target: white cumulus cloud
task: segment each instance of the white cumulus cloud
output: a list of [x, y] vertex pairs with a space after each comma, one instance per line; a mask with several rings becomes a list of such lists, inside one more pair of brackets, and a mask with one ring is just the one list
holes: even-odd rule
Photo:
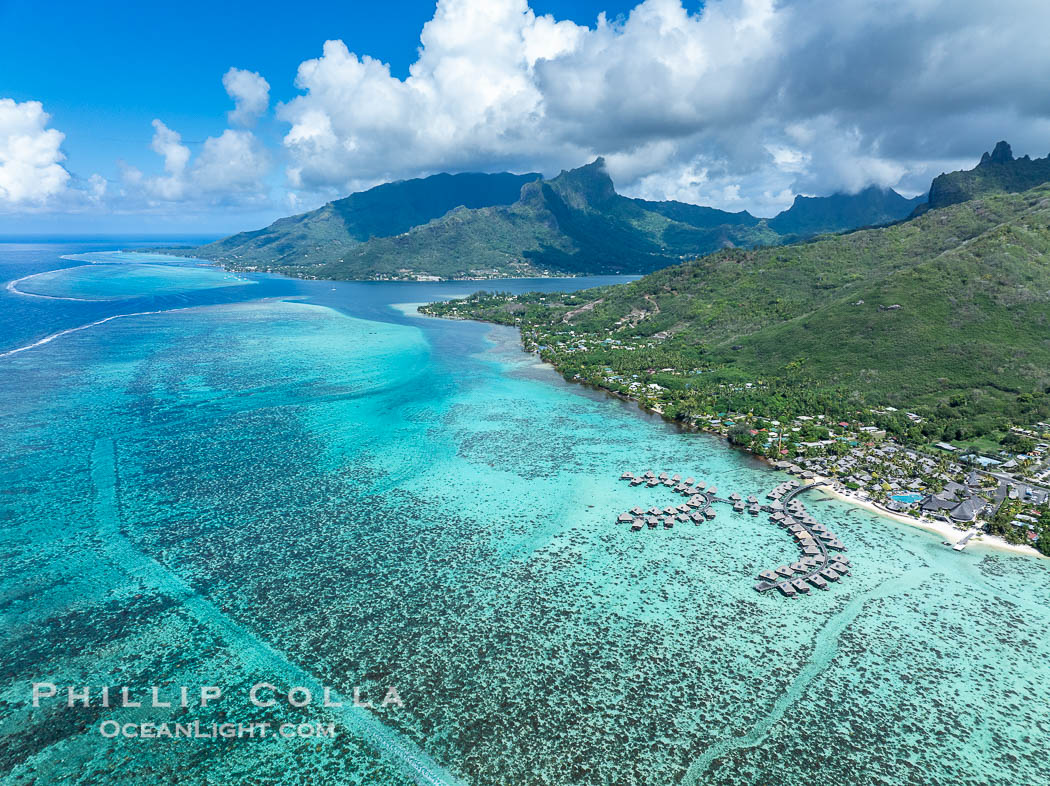
[[64, 191], [71, 176], [61, 164], [65, 157], [60, 149], [65, 135], [55, 129], [47, 128], [49, 117], [38, 100], [19, 103], [4, 97], [0, 102], [0, 206], [41, 204]]
[[235, 109], [228, 113], [228, 118], [231, 123], [246, 126], [252, 126], [262, 114], [268, 110], [270, 84], [258, 73], [232, 67], [223, 75], [223, 85], [231, 99], [235, 101]]
[[194, 201], [220, 203], [259, 201], [265, 189], [263, 179], [269, 167], [269, 158], [253, 133], [245, 130], [226, 129], [219, 137], [207, 137], [195, 159], [189, 146], [183, 143], [181, 135], [167, 126], [160, 119], [155, 119], [151, 148], [163, 158], [164, 175], [147, 176], [135, 168], [125, 169], [124, 182], [132, 191], [139, 192], [153, 202], [173, 202]]
[[604, 154], [620, 190], [659, 199], [671, 196], [770, 215], [789, 204], [794, 193], [828, 193], [876, 184], [920, 192], [940, 170], [973, 161], [1000, 138], [1009, 138], [1017, 151], [1043, 155], [1050, 144], [1050, 102], [1041, 81], [1050, 70], [1050, 50], [1041, 39], [1050, 19], [1050, 4], [1001, 0], [992, 14], [982, 0], [903, 0], [889, 4], [860, 0], [710, 0], [691, 12], [678, 0], [643, 0], [624, 18], [610, 21], [603, 14], [589, 27], [536, 14], [524, 0], [439, 0], [434, 16], [422, 29], [418, 58], [404, 80], [391, 75], [388, 66], [335, 40], [326, 42], [320, 57], [301, 63], [295, 83], [302, 93], [277, 109], [290, 127], [284, 139], [293, 188], [344, 190], [381, 180], [455, 169], [540, 169], [549, 173]]

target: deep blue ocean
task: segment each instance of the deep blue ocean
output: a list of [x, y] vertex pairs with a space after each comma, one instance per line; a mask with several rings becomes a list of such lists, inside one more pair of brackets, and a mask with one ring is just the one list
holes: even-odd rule
[[[796, 558], [791, 539], [765, 519], [721, 509], [715, 521], [633, 532], [615, 520], [624, 509], [681, 503], [669, 488], [633, 488], [617, 479], [624, 470], [680, 472], [759, 499], [785, 477], [708, 435], [682, 432], [627, 403], [570, 384], [522, 350], [513, 329], [419, 316], [414, 306], [479, 290], [574, 290], [625, 278], [433, 283], [327, 282], [228, 272], [200, 261], [151, 254], [118, 241], [0, 245], [0, 782], [15, 784], [581, 784], [1046, 784], [1050, 694], [1050, 572], [1045, 561], [976, 546], [956, 554], [932, 535], [810, 491], [805, 504], [847, 544], [853, 573], [826, 591], [793, 600], [752, 590], [756, 573]], [[267, 736], [224, 736], [218, 729], [239, 725], [271, 728]], [[196, 731], [192, 738], [167, 738], [176, 725]], [[115, 699], [125, 686], [140, 707]], [[222, 694], [201, 705], [202, 686]]]

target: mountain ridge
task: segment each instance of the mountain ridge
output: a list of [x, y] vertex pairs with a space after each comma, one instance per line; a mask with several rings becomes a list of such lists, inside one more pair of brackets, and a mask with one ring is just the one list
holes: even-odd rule
[[930, 210], [949, 206], [992, 193], [1016, 193], [1025, 191], [1050, 180], [1050, 155], [1041, 159], [1032, 159], [1027, 155], [1020, 158], [1014, 158], [1011, 147], [1004, 139], [996, 144], [991, 153], [986, 151], [973, 169], [940, 174], [932, 181], [928, 200], [916, 207], [913, 216], [918, 216]]
[[537, 350], [565, 376], [628, 395], [641, 389], [667, 417], [692, 418], [705, 411], [753, 411], [765, 417], [819, 413], [846, 420], [858, 406], [892, 406], [919, 414], [919, 421], [901, 424], [913, 442], [963, 441], [1005, 432], [1012, 425], [1048, 420], [1050, 409], [1050, 181], [1021, 193], [994, 193], [926, 213], [914, 220], [778, 247], [727, 250], [658, 271], [631, 283], [564, 294], [491, 296], [431, 305], [427, 313], [489, 320], [520, 326], [527, 346]]
[[[605, 273], [643, 273], [724, 248], [776, 245], [816, 232], [840, 231], [904, 217], [911, 207], [895, 192], [873, 200], [870, 194], [804, 198], [772, 220], [757, 218], [746, 211], [732, 212], [675, 201], [652, 201], [618, 195], [601, 156], [588, 164], [545, 179], [538, 175], [486, 174], [443, 175], [385, 184], [330, 203], [312, 212], [280, 219], [264, 229], [240, 233], [193, 250], [194, 254], [240, 270], [270, 270], [307, 277], [340, 279], [399, 278], [413, 279], [569, 275]], [[791, 223], [803, 205], [806, 216]], [[779, 232], [770, 225], [779, 220], [785, 232]]]

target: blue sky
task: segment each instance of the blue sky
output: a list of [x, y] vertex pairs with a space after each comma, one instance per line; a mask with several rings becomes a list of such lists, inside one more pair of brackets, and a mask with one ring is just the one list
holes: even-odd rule
[[[177, 3], [127, 2], [63, 2], [45, 5], [25, 0], [0, 0], [0, 96], [21, 100], [42, 100], [54, 126], [66, 133], [65, 150], [74, 169], [116, 175], [119, 158], [144, 166], [154, 158], [149, 148], [152, 119], [159, 118], [179, 129], [186, 141], [198, 141], [221, 131], [230, 102], [220, 76], [232, 66], [258, 72], [271, 83], [271, 100], [285, 101], [297, 94], [292, 82], [300, 62], [318, 56], [325, 39], [342, 39], [352, 51], [364, 52], [391, 65], [392, 74], [403, 79], [416, 58], [421, 27], [434, 15], [435, 0], [399, 0], [395, 2], [310, 2], [307, 13], [295, 13], [287, 2], [210, 2], [187, 0]], [[630, 11], [633, 2], [531, 2], [533, 9], [592, 26], [602, 10], [613, 16]], [[272, 143], [279, 143], [284, 127], [275, 122], [260, 130]]]
[[[1050, 19], [1045, 2], [1002, 0], [992, 20], [980, 0], [902, 2], [878, 8], [867, 0], [743, 0], [618, 2], [495, 0], [377, 3], [161, 3], [39, 3], [0, 0], [0, 233], [64, 231], [228, 232], [248, 228], [388, 179], [467, 169], [557, 172], [603, 154], [620, 191], [655, 198], [675, 198], [772, 216], [797, 194], [855, 190], [874, 183], [918, 194], [939, 171], [971, 164], [1000, 138], [1009, 138], [1018, 154], [1045, 155], [1050, 146], [1050, 114], [1039, 77], [1050, 69], [1050, 57], [1036, 34]], [[236, 98], [254, 92], [262, 102], [230, 118]], [[249, 93], [230, 92], [222, 79], [234, 67]], [[310, 74], [295, 83], [301, 64]]]

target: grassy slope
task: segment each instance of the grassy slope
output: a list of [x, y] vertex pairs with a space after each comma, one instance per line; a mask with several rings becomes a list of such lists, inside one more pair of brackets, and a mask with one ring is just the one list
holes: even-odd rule
[[507, 173], [491, 174], [466, 173], [454, 175], [442, 174], [423, 178], [384, 184], [330, 203], [314, 211], [281, 219], [263, 229], [238, 234], [201, 247], [195, 252], [201, 257], [243, 265], [284, 266], [312, 266], [337, 262], [350, 250], [373, 237], [393, 236], [442, 216], [459, 206], [474, 208], [511, 204], [518, 199], [522, 186], [539, 178], [538, 174], [515, 175]]
[[[341, 254], [341, 261], [326, 265], [315, 273], [327, 278], [357, 278], [392, 270], [424, 272], [447, 277], [470, 275], [473, 271], [495, 270], [505, 273], [604, 273], [647, 272], [679, 261], [683, 256], [712, 251], [729, 244], [752, 244], [777, 241], [777, 235], [756, 219], [742, 220], [739, 215], [705, 209], [678, 209], [661, 202], [658, 210], [649, 208], [650, 203], [618, 196], [600, 161], [523, 188], [520, 201], [512, 205], [474, 210], [457, 210], [396, 237], [376, 238]], [[721, 217], [727, 222], [710, 226]], [[676, 214], [680, 220], [668, 217], [667, 213]]]
[[[635, 336], [661, 336], [664, 355], [686, 366], [704, 365], [713, 371], [706, 379], [778, 378], [802, 367], [808, 385], [845, 387], [874, 404], [948, 400], [953, 391], [967, 395], [1010, 397], [1021, 391], [1045, 391], [1050, 374], [1050, 184], [1023, 193], [997, 195], [934, 211], [908, 223], [824, 238], [809, 243], [749, 251], [731, 250], [659, 271], [631, 284], [578, 293], [560, 302], [552, 295], [543, 303], [505, 304], [478, 315], [499, 320], [524, 316], [522, 324], [626, 339]], [[594, 306], [571, 316], [565, 315], [586, 302]], [[897, 303], [901, 309], [879, 310]]]

